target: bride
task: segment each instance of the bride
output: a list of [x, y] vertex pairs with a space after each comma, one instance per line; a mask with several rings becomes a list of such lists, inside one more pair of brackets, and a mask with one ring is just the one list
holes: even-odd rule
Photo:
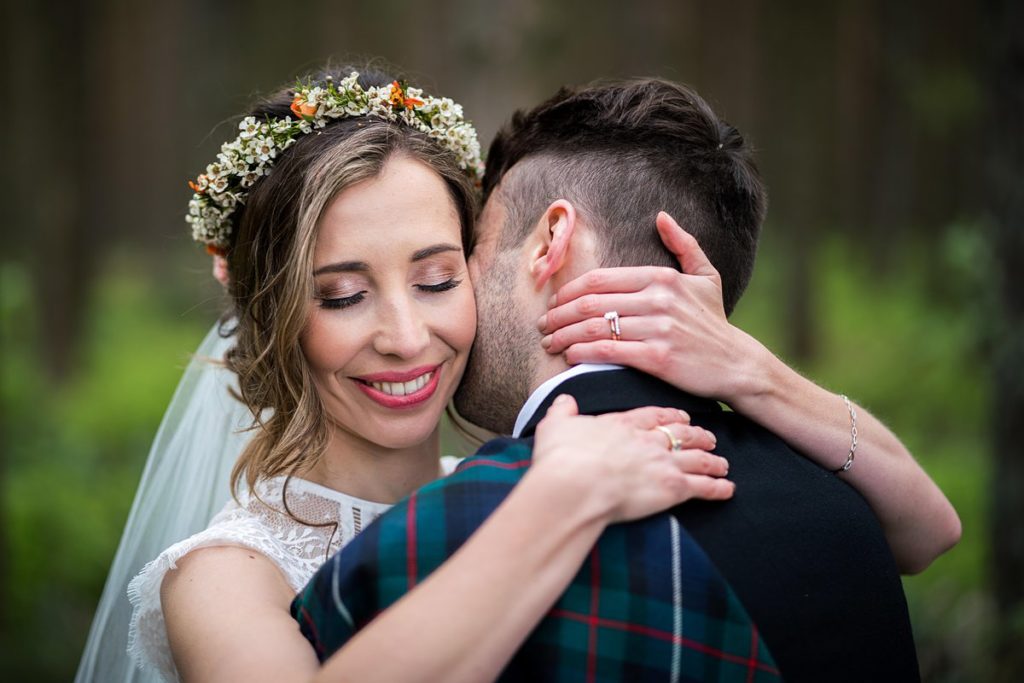
[[[438, 422], [459, 381], [475, 331], [475, 306], [464, 259], [471, 246], [479, 161], [475, 133], [451, 100], [431, 98], [378, 74], [325, 75], [267, 100], [241, 122], [239, 135], [197, 181], [189, 215], [195, 237], [225, 259], [234, 318], [230, 338], [211, 333], [185, 377], [160, 429], [93, 626], [77, 680], [142, 680], [124, 656], [126, 624], [132, 659], [168, 679], [309, 678], [316, 674], [316, 657], [288, 613], [289, 602], [318, 566], [387, 508], [419, 486], [452, 470], [454, 460], [440, 457]], [[559, 486], [571, 464], [576, 490], [601, 509], [604, 524], [644, 516], [691, 498], [726, 499], [733, 493], [724, 459], [713, 454], [714, 437], [673, 411], [650, 409], [599, 418], [576, 416], [571, 405], [549, 415], [549, 430], [558, 440], [538, 438], [531, 475], [512, 495], [523, 501], [541, 499]], [[879, 495], [892, 487], [869, 470], [850, 480], [872, 503], [902, 568], [920, 569], [957, 539], [958, 525], [952, 508], [892, 434], [862, 410], [858, 411], [859, 447], [899, 475], [902, 497]], [[759, 420], [774, 420], [778, 433], [830, 470], [851, 444], [843, 401], [794, 374], [765, 352], [757, 371], [781, 384], [786, 400], [737, 394], [720, 396]], [[661, 343], [680, 356], [726, 356], [713, 346], [671, 331]], [[564, 534], [563, 522], [538, 505], [516, 522], [537, 534]], [[567, 543], [550, 568], [566, 584], [581, 562], [585, 544]], [[686, 389], [692, 381], [682, 363], [646, 369]], [[638, 476], [627, 482], [600, 476], [625, 452]], [[472, 616], [468, 595], [443, 596], [453, 611]], [[130, 583], [131, 619], [122, 598], [126, 580], [156, 555]], [[384, 657], [388, 653], [354, 652], [355, 642], [337, 657]], [[210, 611], [211, 596], [238, 608], [227, 613]], [[635, 309], [656, 316], [634, 284]], [[666, 448], [664, 430], [687, 446], [677, 453]], [[235, 495], [202, 531], [207, 518], [232, 490]], [[489, 532], [489, 521], [479, 532], [497, 547], [506, 541]], [[232, 382], [242, 402], [233, 405], [224, 388]], [[245, 438], [237, 433], [247, 417], [255, 426]], [[225, 369], [201, 362], [202, 357], [223, 358]], [[838, 419], [820, 408], [838, 401]], [[725, 375], [740, 372], [721, 357]]]

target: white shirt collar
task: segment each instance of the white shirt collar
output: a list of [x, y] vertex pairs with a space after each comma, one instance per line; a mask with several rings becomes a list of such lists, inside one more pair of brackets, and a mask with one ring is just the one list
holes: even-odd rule
[[576, 376], [593, 372], [624, 369], [623, 366], [611, 364], [592, 364], [584, 363], [572, 367], [550, 378], [543, 383], [533, 392], [520, 411], [516, 420], [512, 434], [513, 438], [519, 438], [523, 430], [541, 404], [558, 385]]

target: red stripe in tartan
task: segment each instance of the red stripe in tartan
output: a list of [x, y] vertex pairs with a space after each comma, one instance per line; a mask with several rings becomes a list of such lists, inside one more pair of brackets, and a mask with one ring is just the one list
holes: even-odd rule
[[588, 642], [587, 679], [588, 683], [596, 680], [597, 636], [597, 631], [599, 615], [600, 578], [599, 557], [595, 546], [591, 554], [591, 599]]
[[757, 650], [758, 638], [758, 633], [756, 628], [751, 628], [751, 649], [750, 656], [748, 660], [748, 668], [747, 683], [751, 683], [754, 681]]
[[323, 645], [318, 634], [314, 620], [311, 617], [307, 609], [303, 606], [301, 607], [299, 616], [304, 625], [308, 628], [313, 637], [312, 643], [318, 655], [323, 655]]
[[527, 468], [533, 460], [527, 459], [511, 462], [507, 462], [478, 458], [474, 458], [458, 466], [458, 471], [462, 471], [477, 466], [485, 465], [501, 469], [507, 469], [511, 470]]
[[408, 590], [412, 590], [416, 585], [418, 573], [417, 560], [416, 527], [416, 515], [415, 511], [416, 493], [414, 492], [409, 498], [407, 506], [407, 518], [406, 522], [407, 536], [406, 544], [407, 560], [407, 576]]
[[[694, 640], [681, 637], [677, 638], [674, 634], [647, 626], [597, 617], [598, 626], [623, 630], [648, 636], [654, 638], [678, 643], [683, 646], [726, 661], [748, 666], [776, 675], [781, 674], [778, 670], [762, 662], [727, 653]], [[579, 622], [588, 623], [592, 620], [590, 616], [562, 609], [554, 609], [549, 612], [550, 617], [570, 619]]]

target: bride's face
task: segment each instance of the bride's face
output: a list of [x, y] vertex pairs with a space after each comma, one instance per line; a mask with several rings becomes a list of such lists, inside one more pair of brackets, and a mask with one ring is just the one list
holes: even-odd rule
[[391, 159], [378, 177], [349, 186], [333, 198], [320, 219], [314, 255], [315, 296], [301, 345], [322, 400], [333, 424], [343, 433], [385, 448], [405, 448], [420, 444], [431, 436], [463, 373], [476, 326], [475, 302], [462, 249], [459, 218], [443, 180], [426, 165], [402, 155]]

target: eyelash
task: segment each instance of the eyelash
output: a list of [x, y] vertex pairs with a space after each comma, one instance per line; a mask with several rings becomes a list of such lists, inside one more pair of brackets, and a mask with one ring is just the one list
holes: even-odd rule
[[361, 302], [365, 297], [365, 292], [360, 292], [351, 296], [339, 298], [320, 298], [320, 306], [325, 309], [338, 310], [352, 306]]
[[461, 284], [463, 280], [457, 280], [452, 278], [444, 282], [432, 285], [415, 285], [419, 290], [427, 292], [436, 293], [447, 291], [453, 289]]
[[[365, 298], [365, 292], [361, 292], [347, 297], [337, 298], [320, 298], [320, 307], [332, 310], [338, 310], [350, 307], [359, 303]], [[432, 293], [439, 293], [451, 290], [460, 285], [463, 281], [452, 278], [444, 282], [432, 285], [414, 285], [421, 291]]]

